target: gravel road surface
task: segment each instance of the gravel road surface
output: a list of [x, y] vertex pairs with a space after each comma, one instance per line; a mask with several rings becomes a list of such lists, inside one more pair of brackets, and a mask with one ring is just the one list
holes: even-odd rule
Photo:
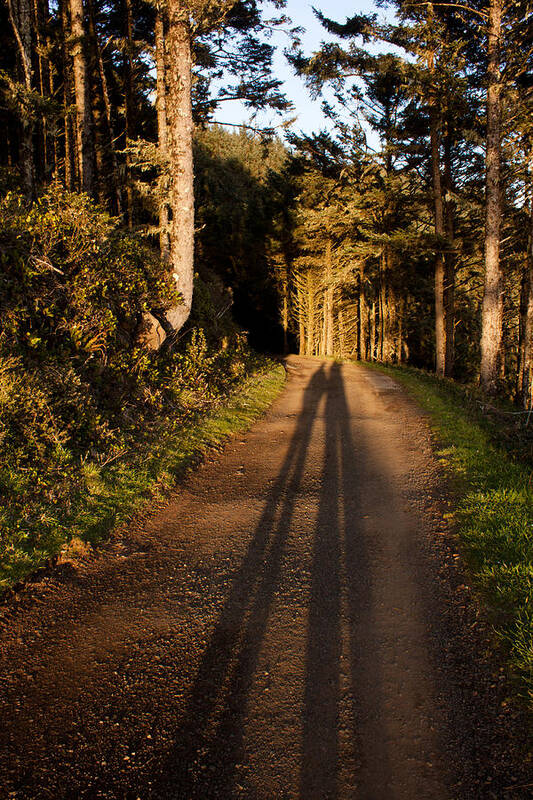
[[192, 473], [165, 508], [154, 509], [116, 536], [95, 555], [64, 562], [8, 599], [0, 607], [0, 793], [2, 799], [122, 798], [126, 800], [294, 800], [453, 800], [533, 797], [533, 774], [523, 755], [524, 721], [507, 701], [504, 674], [487, 655], [488, 630], [471, 595], [445, 515], [449, 503], [424, 416], [390, 378], [356, 365], [293, 357], [287, 359], [288, 385], [264, 418]]

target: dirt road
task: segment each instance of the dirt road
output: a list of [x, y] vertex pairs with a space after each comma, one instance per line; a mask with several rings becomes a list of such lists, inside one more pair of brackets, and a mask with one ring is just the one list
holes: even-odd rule
[[517, 756], [521, 723], [505, 703], [505, 683], [484, 658], [485, 635], [458, 567], [453, 541], [444, 521], [441, 480], [423, 418], [390, 379], [354, 365], [290, 358], [288, 387], [263, 420], [191, 476], [169, 505], [114, 539], [96, 558], [65, 566], [4, 604], [0, 624], [0, 792], [1, 798], [69, 798], [305, 800], [447, 800], [530, 797], [527, 768]]

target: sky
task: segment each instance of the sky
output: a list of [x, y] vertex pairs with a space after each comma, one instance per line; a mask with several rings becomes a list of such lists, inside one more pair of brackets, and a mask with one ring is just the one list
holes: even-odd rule
[[[301, 35], [303, 52], [307, 55], [318, 49], [322, 40], [332, 39], [313, 14], [312, 7], [315, 6], [329, 17], [340, 22], [357, 13], [377, 13], [379, 18], [384, 18], [386, 13], [369, 0], [288, 0], [284, 13], [292, 20], [293, 26], [300, 26], [306, 30]], [[284, 90], [296, 108], [288, 116], [297, 118], [291, 129], [308, 133], [329, 127], [329, 123], [322, 114], [319, 99], [313, 100], [301, 79], [297, 77], [283, 55], [283, 50], [288, 44], [287, 37], [278, 31], [271, 40], [277, 47], [274, 63], [276, 77], [284, 80]], [[250, 123], [262, 127], [280, 125], [281, 117], [269, 111], [259, 115], [255, 121], [251, 122], [251, 112], [238, 102], [224, 103], [216, 120], [234, 124]]]

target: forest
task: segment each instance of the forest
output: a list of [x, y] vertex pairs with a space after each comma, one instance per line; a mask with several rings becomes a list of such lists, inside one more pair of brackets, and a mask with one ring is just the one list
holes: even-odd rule
[[[299, 30], [284, 12], [285, 0], [5, 0], [0, 7], [0, 181], [1, 203], [0, 434], [6, 454], [0, 472], [10, 564], [24, 563], [29, 546], [50, 553], [65, 534], [65, 514], [107, 465], [134, 451], [141, 462], [172, 418], [176, 423], [208, 405], [257, 367], [257, 352], [329, 356], [419, 367], [472, 386], [530, 412], [533, 399], [533, 170], [530, 71], [533, 41], [530, 3], [481, 0], [457, 3], [382, 1], [390, 21], [371, 13], [335, 21], [316, 9], [324, 33], [317, 52], [304, 52]], [[299, 133], [290, 120], [294, 110], [274, 69], [274, 32], [284, 32], [285, 57], [329, 122], [316, 133]], [[234, 125], [218, 117], [226, 102], [238, 99], [255, 115], [267, 109], [280, 116], [278, 126]]]

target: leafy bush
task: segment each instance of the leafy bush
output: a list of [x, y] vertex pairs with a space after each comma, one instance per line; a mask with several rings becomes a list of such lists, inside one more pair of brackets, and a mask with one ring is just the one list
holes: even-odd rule
[[95, 358], [105, 363], [128, 345], [132, 346], [144, 313], [154, 306], [168, 306], [176, 300], [173, 280], [158, 257], [133, 236], [119, 229], [117, 222], [96, 206], [84, 195], [69, 193], [58, 186], [54, 186], [29, 208], [21, 196], [10, 193], [0, 203], [3, 228], [0, 234], [0, 254], [2, 269], [0, 281], [0, 302], [2, 307], [1, 334], [3, 347], [16, 348], [31, 357], [67, 356], [83, 364]]
[[[158, 460], [170, 438], [179, 437], [183, 424], [215, 406], [233, 385], [258, 365], [227, 313], [231, 298], [220, 283], [199, 283], [191, 324], [181, 335], [177, 348], [163, 353], [150, 353], [139, 342], [145, 311], [177, 303], [174, 282], [157, 255], [134, 236], [119, 230], [116, 222], [85, 197], [54, 187], [29, 207], [19, 195], [9, 194], [0, 203], [2, 226], [0, 233], [0, 442], [3, 450], [0, 465], [0, 584], [12, 582], [53, 553], [76, 532], [94, 541], [109, 525], [100, 524], [107, 511], [94, 500], [108, 480], [117, 480], [121, 469], [145, 476], [138, 482], [128, 479], [131, 492], [139, 491], [158, 470]], [[91, 507], [83, 522], [81, 509]]]

